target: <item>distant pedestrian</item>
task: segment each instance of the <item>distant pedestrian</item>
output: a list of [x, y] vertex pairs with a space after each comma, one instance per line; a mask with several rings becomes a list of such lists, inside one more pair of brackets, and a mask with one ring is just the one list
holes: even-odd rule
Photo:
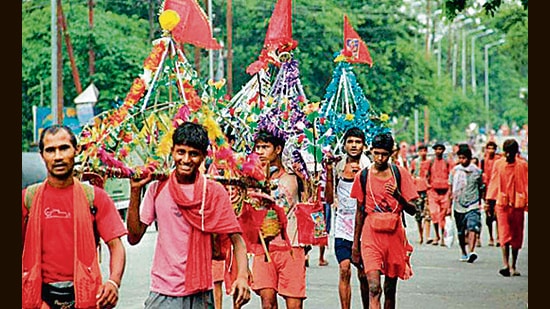
[[430, 162], [427, 158], [427, 146], [423, 144], [418, 146], [418, 157], [411, 162], [411, 172], [419, 197], [416, 201], [416, 206], [418, 211], [415, 216], [415, 221], [416, 219], [419, 235], [419, 243], [422, 244], [425, 236], [428, 241], [430, 238], [430, 232], [431, 218], [428, 206], [427, 205], [427, 194], [428, 186], [427, 177], [430, 166]]
[[444, 143], [436, 142], [432, 147], [435, 152], [435, 158], [430, 159], [430, 166], [427, 177], [428, 181], [428, 205], [434, 227], [436, 238], [433, 242], [433, 245], [438, 245], [445, 246], [444, 237], [443, 237], [445, 229], [445, 217], [451, 214], [449, 195], [449, 174], [452, 167], [448, 160], [445, 160], [443, 156], [445, 149]]
[[[485, 222], [489, 236], [488, 246], [495, 246], [495, 237], [496, 239], [496, 245], [499, 246], [498, 236], [498, 232], [496, 234], [494, 238], [493, 233], [493, 223], [496, 222], [495, 209], [496, 200], [490, 200], [486, 199], [486, 191], [488, 187], [490, 179], [491, 179], [493, 166], [496, 161], [502, 157], [497, 151], [497, 144], [493, 141], [488, 141], [485, 147], [485, 152], [483, 157], [480, 162], [480, 166], [482, 171], [482, 178], [485, 188], [483, 191], [483, 196], [484, 202]], [[494, 229], [498, 230], [498, 226], [496, 224]]]
[[524, 213], [528, 211], [528, 165], [527, 161], [521, 159], [517, 159], [517, 154], [519, 150], [519, 145], [515, 139], [506, 139], [503, 144], [504, 157], [496, 161], [492, 171], [493, 173], [487, 190], [486, 199], [496, 201], [495, 211], [498, 224], [498, 231], [502, 252], [504, 268], [500, 269], [499, 272], [502, 276], [519, 276], [520, 274], [516, 266], [518, 255], [523, 243], [524, 229]]
[[479, 257], [475, 251], [476, 245], [481, 226], [480, 200], [481, 202], [480, 191], [482, 184], [481, 175], [481, 171], [476, 165], [471, 162], [472, 156], [472, 152], [467, 144], [461, 144], [457, 152], [457, 155], [459, 164], [453, 168], [450, 179], [451, 185], [451, 191], [452, 207], [457, 229], [458, 240], [462, 255], [459, 261], [466, 261], [471, 264]]
[[[418, 197], [412, 177], [406, 169], [400, 166], [387, 164], [394, 146], [394, 140], [390, 133], [381, 133], [374, 137], [372, 143], [372, 151], [374, 162], [367, 170], [367, 175], [363, 178], [363, 172], [356, 174], [352, 188], [350, 197], [357, 199], [357, 206], [353, 245], [352, 246], [352, 262], [356, 265], [362, 265], [366, 273], [369, 286], [369, 308], [381, 308], [381, 297], [384, 293], [384, 308], [396, 308], [397, 279], [407, 280], [412, 274], [409, 261], [409, 257], [412, 252], [412, 247], [408, 242], [401, 218], [402, 210], [413, 216], [416, 212], [414, 201]], [[382, 289], [381, 275], [385, 275], [384, 283]]]

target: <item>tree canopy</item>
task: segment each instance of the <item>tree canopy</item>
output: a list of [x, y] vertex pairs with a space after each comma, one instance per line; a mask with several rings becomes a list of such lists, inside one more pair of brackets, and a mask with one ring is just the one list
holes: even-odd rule
[[[489, 115], [493, 127], [514, 122], [520, 125], [527, 123], [527, 101], [519, 96], [519, 89], [528, 85], [528, 22], [527, 1], [522, 1], [523, 6], [503, 1], [487, 0], [486, 5], [469, 16], [484, 26], [495, 30], [495, 34], [477, 39], [476, 50], [471, 51], [469, 35], [466, 47], [468, 70], [462, 73], [460, 59], [462, 43], [459, 30], [452, 32], [457, 23], [450, 21], [473, 5], [470, 1], [430, 0], [433, 25], [426, 41], [426, 24], [420, 17], [426, 14], [427, 1], [407, 1], [321, 0], [317, 1], [295, 0], [292, 7], [293, 37], [299, 44], [293, 55], [298, 60], [302, 83], [308, 99], [315, 102], [322, 99], [332, 76], [334, 55], [343, 48], [343, 15], [347, 14], [351, 23], [368, 47], [374, 62], [373, 68], [362, 64], [353, 65], [354, 71], [372, 108], [390, 115], [397, 139], [414, 140], [413, 116], [418, 110], [422, 122], [424, 106], [430, 110], [429, 139], [454, 140], [464, 139], [464, 129], [471, 121], [482, 125]], [[89, 29], [87, 2], [82, 0], [63, 4], [79, 74], [84, 89], [92, 80], [100, 91], [100, 97], [95, 109], [102, 111], [112, 108], [117, 100], [125, 97], [134, 78], [142, 73], [143, 62], [151, 50], [150, 33], [159, 38], [158, 14], [160, 1], [131, 0], [101, 1], [94, 7], [94, 22], [93, 33]], [[23, 2], [22, 27], [22, 149], [28, 150], [32, 142], [32, 106], [50, 106], [51, 70], [50, 5], [39, 5], [34, 1]], [[262, 47], [268, 23], [276, 1], [246, 0], [233, 0], [232, 38], [233, 44], [233, 93], [237, 92], [251, 77], [244, 71], [248, 65], [256, 60]], [[484, 45], [501, 37], [505, 37], [505, 43], [490, 49], [490, 112], [487, 116], [484, 105]], [[226, 1], [212, 1], [214, 33], [218, 40], [227, 42], [226, 16]], [[63, 97], [65, 106], [72, 106], [76, 94], [66, 47], [64, 43], [63, 54]], [[460, 85], [461, 73], [470, 78], [470, 54], [474, 52], [478, 90], [474, 93], [469, 81], [465, 92]], [[202, 48], [199, 55], [201, 76], [205, 82], [208, 77], [208, 52]], [[88, 50], [90, 39], [95, 53], [95, 74], [90, 76], [88, 70]], [[189, 60], [195, 62], [194, 47], [186, 45], [185, 49]], [[453, 62], [456, 67], [456, 84], [452, 83]], [[420, 136], [423, 136], [423, 123], [419, 123]], [[445, 14], [434, 15], [437, 10], [444, 10]], [[435, 50], [438, 34], [440, 50]], [[464, 26], [469, 32], [475, 25]]]

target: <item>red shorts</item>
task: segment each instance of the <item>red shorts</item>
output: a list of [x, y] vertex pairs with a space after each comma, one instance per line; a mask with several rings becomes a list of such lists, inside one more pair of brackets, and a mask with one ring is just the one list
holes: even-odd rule
[[365, 220], [361, 236], [361, 253], [364, 269], [366, 273], [377, 270], [381, 271], [382, 274], [393, 278], [397, 277], [405, 281], [412, 276], [412, 270], [409, 263], [410, 259], [409, 257], [412, 252], [412, 246], [408, 245], [403, 227], [400, 223], [396, 230], [390, 233], [385, 233], [375, 232], [372, 228], [369, 220]]
[[497, 205], [495, 207], [495, 212], [497, 220], [498, 234], [501, 246], [508, 244], [510, 245], [512, 249], [521, 249], [523, 243], [524, 225], [524, 208], [515, 208], [507, 206]]
[[224, 280], [225, 265], [225, 261], [223, 260], [212, 260], [212, 276], [213, 282], [219, 282]]
[[434, 189], [430, 189], [427, 193], [428, 197], [428, 205], [432, 221], [435, 224], [439, 224], [440, 228], [444, 228], [445, 224], [445, 217], [448, 210], [450, 206], [450, 199], [449, 201], [450, 193], [449, 189], [445, 194], [438, 194]]
[[271, 263], [266, 262], [264, 254], [254, 256], [252, 268], [253, 281], [251, 287], [258, 296], [261, 289], [269, 288], [273, 289], [280, 295], [284, 297], [299, 298], [306, 298], [306, 273], [304, 248], [298, 247], [293, 247], [292, 252], [288, 251], [270, 251]]

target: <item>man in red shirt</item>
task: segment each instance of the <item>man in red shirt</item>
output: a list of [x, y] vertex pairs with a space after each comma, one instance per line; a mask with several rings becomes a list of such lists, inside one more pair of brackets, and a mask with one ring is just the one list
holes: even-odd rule
[[[357, 207], [353, 242], [352, 247], [352, 263], [359, 267], [363, 267], [366, 273], [369, 287], [369, 308], [381, 308], [381, 297], [382, 293], [381, 274], [385, 275], [384, 285], [384, 308], [396, 308], [397, 279], [407, 280], [412, 274], [409, 259], [413, 249], [406, 238], [406, 233], [401, 220], [402, 210], [413, 216], [417, 211], [414, 201], [418, 196], [410, 173], [403, 167], [397, 165], [391, 166], [388, 162], [395, 143], [390, 133], [381, 133], [374, 137], [372, 143], [372, 151], [374, 162], [368, 169], [368, 173], [363, 187], [361, 179], [362, 172], [356, 174], [352, 185], [350, 197], [357, 199]], [[399, 172], [400, 182], [398, 184], [395, 168]]]
[[[82, 183], [74, 175], [75, 157], [79, 150], [76, 137], [70, 128], [62, 125], [54, 125], [42, 130], [39, 142], [40, 153], [48, 172], [46, 180], [37, 186], [30, 186], [24, 189], [22, 198], [23, 240], [22, 308], [32, 309], [45, 308], [115, 308], [119, 298], [118, 292], [125, 266], [125, 250], [120, 237], [128, 233], [112, 200], [104, 190], [98, 187]], [[97, 236], [103, 239], [109, 250], [109, 275], [103, 283], [97, 255]], [[27, 190], [35, 190], [32, 200], [26, 202]]]
[[[519, 150], [519, 145], [515, 139], [506, 139], [503, 144], [504, 157], [495, 162], [486, 196], [486, 200], [495, 200], [495, 211], [497, 220], [499, 238], [501, 245], [504, 268], [500, 269], [499, 272], [502, 276], [519, 276], [516, 266], [518, 255], [523, 243], [524, 221], [524, 212], [528, 211], [528, 162], [517, 158], [517, 154]], [[510, 254], [511, 249], [511, 261], [509, 260]]]
[[[493, 141], [488, 141], [485, 147], [485, 153], [483, 158], [480, 163], [481, 163], [482, 175], [482, 180], [485, 187], [484, 193], [485, 193], [490, 181], [492, 173], [492, 169], [495, 161], [501, 158], [501, 155], [496, 153], [497, 148], [497, 144]], [[494, 246], [493, 228], [493, 224], [496, 220], [495, 213], [495, 200], [487, 200], [484, 195], [483, 197], [485, 200], [484, 209], [486, 218], [485, 222], [488, 229], [489, 239], [488, 246]], [[498, 237], [498, 233], [497, 236], [497, 246], [499, 246]]]
[[426, 206], [427, 200], [427, 192], [428, 188], [427, 177], [428, 171], [430, 167], [430, 162], [427, 158], [427, 146], [423, 144], [418, 146], [418, 157], [411, 162], [410, 169], [419, 197], [416, 201], [416, 206], [418, 210], [415, 216], [417, 223], [419, 234], [419, 243], [422, 244], [425, 235], [428, 241], [430, 237], [430, 232], [431, 218], [429, 210]]
[[430, 165], [427, 178], [428, 180], [428, 205], [435, 231], [436, 238], [433, 244], [437, 246], [438, 242], [441, 246], [445, 245], [443, 236], [445, 227], [445, 217], [451, 214], [449, 195], [449, 174], [452, 167], [443, 157], [445, 146], [439, 142], [432, 146], [435, 152], [435, 158], [430, 160]]

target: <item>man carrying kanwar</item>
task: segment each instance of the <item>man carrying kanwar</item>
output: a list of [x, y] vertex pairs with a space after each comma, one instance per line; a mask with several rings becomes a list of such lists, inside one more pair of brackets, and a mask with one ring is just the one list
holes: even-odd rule
[[190, 122], [184, 122], [177, 127], [173, 133], [171, 154], [175, 167], [166, 180], [152, 182], [147, 188], [142, 202], [141, 197], [142, 188], [152, 180], [152, 173], [141, 179], [132, 179], [130, 202], [127, 216], [128, 242], [132, 245], [138, 244], [149, 226], [156, 220], [158, 224], [157, 246], [155, 250], [151, 272], [150, 292], [145, 302], [145, 308], [214, 308], [212, 269], [212, 234], [227, 234], [233, 246], [238, 272], [237, 277], [231, 287], [230, 293], [235, 299], [235, 305], [239, 306], [248, 302], [250, 298], [248, 279], [246, 248], [238, 221], [232, 207], [229, 195], [220, 183], [206, 178], [199, 168], [207, 156], [209, 144], [208, 133], [201, 124]]

